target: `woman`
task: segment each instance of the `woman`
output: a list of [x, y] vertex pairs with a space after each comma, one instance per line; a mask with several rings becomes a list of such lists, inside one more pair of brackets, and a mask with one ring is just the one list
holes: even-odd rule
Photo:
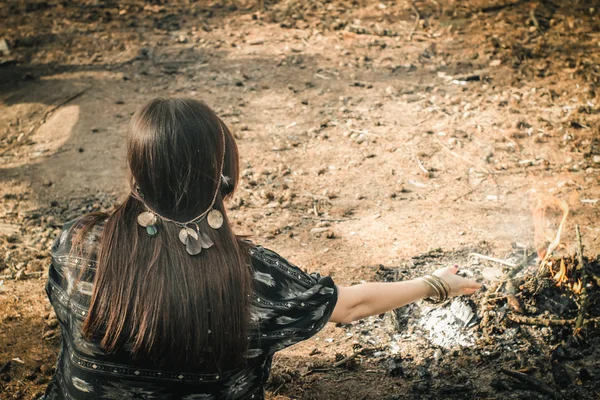
[[54, 246], [47, 291], [62, 328], [62, 345], [55, 376], [45, 395], [45, 399], [263, 399], [273, 353], [312, 336], [328, 322], [349, 322], [388, 311], [418, 300], [430, 297], [442, 301], [451, 296], [473, 293], [480, 285], [457, 276], [455, 268], [443, 268], [428, 277], [397, 283], [369, 283], [348, 287], [336, 286], [330, 278], [304, 272], [274, 252], [241, 239], [232, 232], [225, 210], [224, 201], [231, 196], [238, 183], [239, 160], [235, 140], [225, 125], [204, 103], [185, 99], [157, 99], [148, 103], [133, 117], [127, 147], [132, 189], [127, 199], [110, 214], [94, 213], [66, 225]]

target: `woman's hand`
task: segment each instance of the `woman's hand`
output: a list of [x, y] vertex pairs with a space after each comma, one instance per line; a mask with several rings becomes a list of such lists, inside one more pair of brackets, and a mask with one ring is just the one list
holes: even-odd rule
[[482, 287], [482, 285], [472, 280], [455, 275], [459, 272], [457, 267], [444, 267], [446, 268], [441, 268], [435, 271], [433, 274], [447, 282], [450, 287], [450, 296], [470, 295]]

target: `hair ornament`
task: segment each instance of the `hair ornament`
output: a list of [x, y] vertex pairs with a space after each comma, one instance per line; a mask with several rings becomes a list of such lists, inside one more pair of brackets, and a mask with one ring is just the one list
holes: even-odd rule
[[210, 248], [214, 244], [210, 238], [204, 233], [200, 231], [197, 225], [195, 225], [195, 229], [191, 227], [185, 227], [181, 229], [179, 235], [179, 239], [186, 247], [186, 251], [191, 255], [195, 255], [200, 253], [202, 249], [206, 249]]
[[223, 226], [224, 220], [224, 216], [218, 209], [214, 208], [221, 186], [226, 187], [230, 187], [230, 178], [223, 176], [223, 171], [225, 160], [225, 149], [226, 143], [225, 134], [222, 129], [223, 151], [219, 175], [221, 179], [217, 180], [217, 185], [210, 206], [202, 213], [191, 220], [186, 222], [180, 222], [167, 218], [152, 210], [148, 206], [144, 201], [140, 188], [136, 185], [134, 186], [135, 190], [134, 196], [146, 206], [146, 210], [138, 215], [137, 222], [141, 227], [145, 228], [148, 236], [153, 237], [158, 234], [158, 228], [157, 223], [159, 219], [166, 222], [170, 222], [181, 228], [178, 236], [181, 243], [185, 245], [187, 253], [191, 255], [197, 255], [204, 249], [212, 247], [214, 243], [206, 233], [202, 232], [199, 228], [198, 223], [206, 218], [208, 224], [212, 229], [217, 230]]
[[157, 217], [153, 212], [146, 211], [138, 215], [137, 220], [138, 224], [146, 229], [148, 236], [153, 237], [158, 233], [157, 225]]

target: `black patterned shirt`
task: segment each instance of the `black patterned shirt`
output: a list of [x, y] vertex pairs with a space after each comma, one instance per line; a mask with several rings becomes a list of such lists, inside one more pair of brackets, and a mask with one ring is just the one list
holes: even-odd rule
[[337, 301], [337, 289], [331, 278], [304, 272], [274, 252], [259, 246], [252, 249], [251, 254], [254, 285], [250, 310], [252, 324], [247, 362], [243, 368], [216, 373], [164, 371], [134, 360], [125, 350], [114, 354], [105, 354], [97, 343], [88, 341], [82, 336], [81, 327], [87, 315], [92, 293], [96, 264], [94, 249], [97, 245], [101, 227], [94, 228], [86, 241], [86, 247], [91, 249], [89, 258], [79, 258], [69, 255], [70, 241], [68, 230], [72, 223], [66, 225], [52, 249], [52, 258], [46, 290], [51, 303], [57, 315], [62, 331], [62, 342], [55, 375], [46, 392], [45, 400], [64, 399], [158, 399], [179, 400], [264, 399], [264, 386], [269, 374], [274, 353], [310, 337], [322, 329], [329, 319]]

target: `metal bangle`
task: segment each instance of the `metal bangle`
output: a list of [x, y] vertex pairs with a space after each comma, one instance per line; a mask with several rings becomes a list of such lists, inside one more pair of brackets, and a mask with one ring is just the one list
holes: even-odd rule
[[448, 284], [442, 279], [434, 275], [427, 275], [421, 278], [424, 280], [433, 288], [437, 295], [435, 299], [429, 298], [431, 302], [438, 303], [442, 303], [446, 301], [449, 297], [450, 292], [450, 288]]
[[445, 295], [445, 291], [442, 285], [436, 280], [432, 279], [430, 275], [421, 277], [421, 279], [428, 283], [429, 286], [433, 289], [435, 293], [435, 297], [431, 296], [426, 299], [428, 301], [434, 303], [440, 303], [444, 301], [448, 297]]

